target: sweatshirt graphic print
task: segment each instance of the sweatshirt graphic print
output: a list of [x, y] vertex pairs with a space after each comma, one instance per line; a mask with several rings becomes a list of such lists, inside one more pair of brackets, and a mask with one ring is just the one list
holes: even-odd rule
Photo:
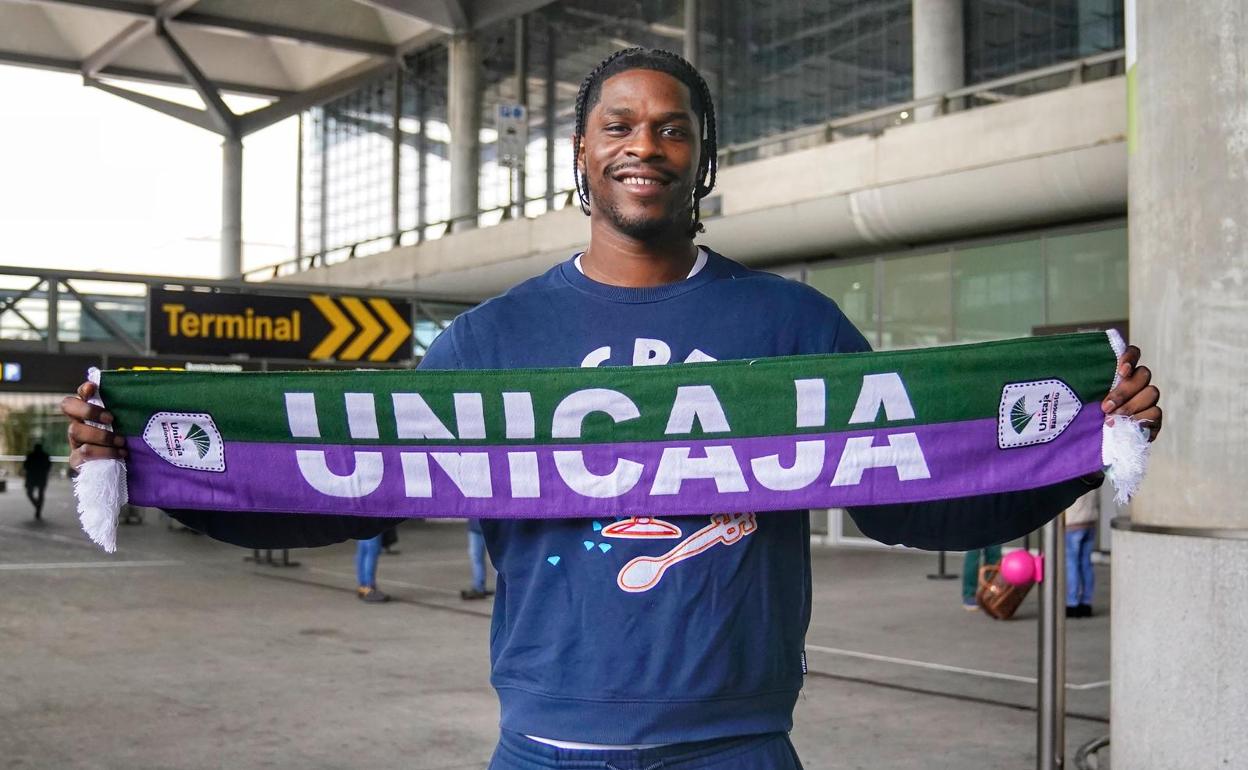
[[[680, 742], [789, 729], [802, 675], [802, 648], [810, 611], [809, 523], [807, 511], [764, 515], [739, 510], [708, 517], [642, 516], [588, 519], [481, 522], [490, 556], [500, 573], [491, 634], [492, 681], [501, 698], [503, 729], [564, 740], [611, 744]], [[656, 288], [628, 289], [596, 283], [579, 272], [570, 260], [459, 317], [431, 348], [421, 368], [458, 369], [569, 366], [645, 366], [810, 353], [853, 352], [868, 349], [865, 341], [831, 301], [808, 287], [744, 267], [711, 252], [707, 266], [690, 279]], [[691, 436], [707, 428], [694, 423]]]

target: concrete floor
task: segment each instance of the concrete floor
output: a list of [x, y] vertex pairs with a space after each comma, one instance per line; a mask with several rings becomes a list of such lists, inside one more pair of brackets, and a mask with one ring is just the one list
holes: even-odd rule
[[[244, 562], [248, 552], [167, 527], [158, 514], [120, 532], [118, 553], [110, 557], [88, 543], [72, 515], [67, 481], [53, 483], [44, 523], [35, 524], [19, 487], [0, 495], [0, 768], [484, 768], [496, 738], [497, 706], [488, 684], [488, 603], [459, 600], [467, 575], [462, 523], [415, 523], [401, 528], [400, 555], [382, 557], [378, 582], [399, 600], [388, 605], [366, 606], [353, 597], [352, 545], [292, 553], [302, 566], [286, 569]], [[815, 554], [815, 612], [807, 644], [811, 673], [797, 709], [793, 739], [809, 770], [864, 768], [1034, 768], [1036, 636], [1036, 592], [1013, 621], [999, 622], [959, 608], [958, 583], [924, 578], [936, 566], [933, 554], [822, 547]], [[1070, 622], [1068, 636], [1068, 762], [1079, 745], [1108, 732], [1108, 567], [1098, 566], [1097, 618]]]

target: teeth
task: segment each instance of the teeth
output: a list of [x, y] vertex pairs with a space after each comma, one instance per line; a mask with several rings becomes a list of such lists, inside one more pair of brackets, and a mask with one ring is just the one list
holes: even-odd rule
[[621, 180], [624, 184], [647, 185], [659, 185], [663, 183], [657, 180], [637, 177], [628, 177]]

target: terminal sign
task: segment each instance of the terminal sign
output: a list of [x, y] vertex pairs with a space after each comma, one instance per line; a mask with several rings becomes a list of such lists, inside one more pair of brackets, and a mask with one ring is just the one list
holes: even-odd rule
[[411, 358], [410, 303], [378, 297], [316, 295], [290, 296], [151, 290], [150, 341], [152, 350], [161, 354], [227, 356], [243, 354], [253, 357], [377, 363], [389, 363]]

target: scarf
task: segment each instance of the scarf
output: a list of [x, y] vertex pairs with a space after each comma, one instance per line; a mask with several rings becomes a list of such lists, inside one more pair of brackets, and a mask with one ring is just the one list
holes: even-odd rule
[[880, 353], [799, 356], [645, 367], [498, 370], [229, 373], [154, 371], [91, 372], [128, 448], [127, 460], [85, 462], [75, 486], [85, 530], [112, 552], [120, 505], [238, 512], [258, 516], [271, 512], [410, 517], [533, 518], [718, 514], [907, 503], [1033, 489], [1107, 470], [1124, 502], [1140, 483], [1147, 449], [1146, 434], [1128, 418], [1107, 424], [1099, 404], [1115, 384], [1122, 339], [1114, 333], [1083, 333]]

